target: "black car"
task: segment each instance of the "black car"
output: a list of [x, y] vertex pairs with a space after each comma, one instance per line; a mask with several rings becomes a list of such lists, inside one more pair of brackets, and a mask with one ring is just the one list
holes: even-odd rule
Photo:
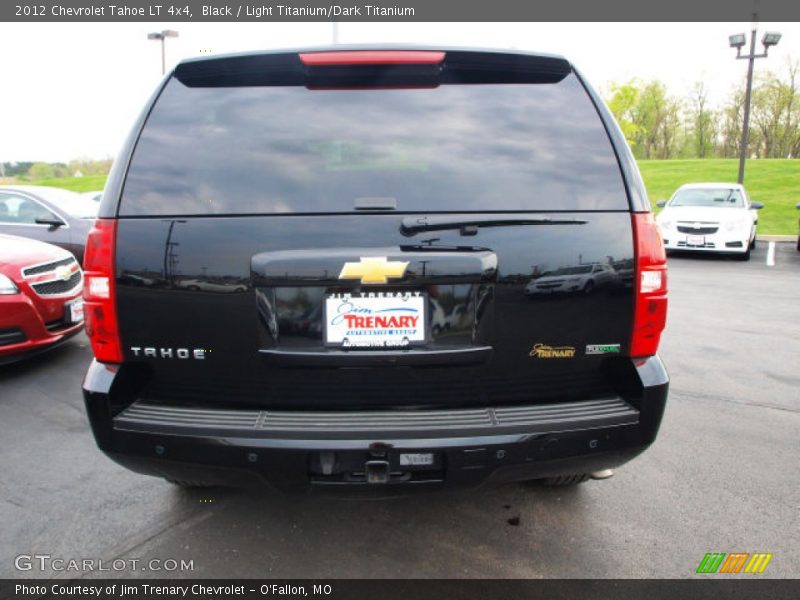
[[[86, 326], [96, 357], [84, 379], [84, 396], [97, 443], [106, 454], [129, 469], [187, 485], [268, 483], [274, 487], [476, 485], [489, 481], [542, 479], [552, 484], [571, 484], [631, 460], [654, 442], [667, 400], [668, 377], [657, 351], [667, 309], [666, 258], [635, 162], [608, 109], [565, 58], [522, 53], [463, 50], [335, 48], [208, 57], [179, 63], [146, 107], [112, 170], [88, 244], [85, 265]], [[597, 264], [619, 280], [583, 294], [552, 294], [530, 303], [524, 289], [543, 272]], [[181, 286], [187, 280], [243, 286], [238, 294], [208, 286]], [[627, 286], [617, 265], [630, 265]]]
[[80, 194], [66, 190], [44, 186], [0, 186], [0, 233], [25, 237], [53, 244], [70, 251], [82, 264], [86, 238], [97, 214], [98, 204]]

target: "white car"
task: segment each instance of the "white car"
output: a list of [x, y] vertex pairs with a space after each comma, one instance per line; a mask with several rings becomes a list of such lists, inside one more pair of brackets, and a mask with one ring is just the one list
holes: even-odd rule
[[667, 251], [686, 250], [733, 254], [742, 260], [749, 260], [751, 249], [755, 247], [756, 229], [758, 218], [756, 210], [763, 208], [763, 203], [751, 201], [742, 185], [729, 183], [698, 183], [682, 185], [667, 202], [660, 200], [656, 205], [663, 208], [656, 218]]
[[617, 275], [610, 265], [602, 263], [589, 263], [585, 264], [563, 267], [554, 271], [548, 272], [530, 281], [524, 289], [524, 295], [529, 296], [554, 294], [583, 293], [588, 294], [600, 288], [607, 287], [615, 281]]
[[199, 279], [183, 279], [175, 282], [175, 287], [193, 291], [200, 291], [217, 292], [230, 293], [244, 292], [248, 289], [244, 284], [222, 283], [218, 283], [207, 280]]

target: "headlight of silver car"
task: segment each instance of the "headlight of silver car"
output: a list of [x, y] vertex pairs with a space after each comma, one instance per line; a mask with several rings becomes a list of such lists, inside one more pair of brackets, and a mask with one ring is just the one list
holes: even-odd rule
[[726, 231], [733, 231], [739, 229], [744, 229], [748, 227], [750, 222], [748, 219], [740, 219], [736, 220], [728, 221], [725, 226]]

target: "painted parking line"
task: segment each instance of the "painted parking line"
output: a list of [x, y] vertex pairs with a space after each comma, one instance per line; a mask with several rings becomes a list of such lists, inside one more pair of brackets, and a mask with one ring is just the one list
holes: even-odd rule
[[766, 265], [772, 267], [770, 266], [775, 266], [775, 241], [770, 241], [768, 245], [768, 249], [766, 259]]

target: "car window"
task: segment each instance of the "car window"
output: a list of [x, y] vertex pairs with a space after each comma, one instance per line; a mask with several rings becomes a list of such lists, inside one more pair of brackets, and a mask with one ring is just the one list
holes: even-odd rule
[[78, 193], [62, 189], [43, 186], [37, 188], [35, 193], [57, 208], [76, 218], [96, 218], [99, 207], [99, 203], [90, 198]]
[[35, 224], [37, 218], [55, 218], [55, 215], [40, 204], [26, 197], [10, 194], [0, 194], [0, 222], [14, 224]]
[[684, 207], [688, 206], [703, 207], [742, 208], [745, 206], [745, 202], [739, 190], [728, 188], [720, 188], [718, 189], [688, 189], [678, 191], [670, 203], [670, 207]]
[[353, 212], [356, 200], [392, 199], [398, 211], [573, 210], [628, 210], [627, 194], [612, 145], [590, 97], [575, 75], [571, 74], [557, 83], [444, 85], [421, 89], [318, 90], [295, 86], [188, 87], [175, 78], [167, 84], [149, 116], [134, 151], [119, 209], [119, 215], [154, 215]]
[[558, 270], [558, 275], [578, 275], [583, 274], [590, 273], [592, 269], [592, 265], [584, 265], [580, 266], [576, 266], [566, 267]]

